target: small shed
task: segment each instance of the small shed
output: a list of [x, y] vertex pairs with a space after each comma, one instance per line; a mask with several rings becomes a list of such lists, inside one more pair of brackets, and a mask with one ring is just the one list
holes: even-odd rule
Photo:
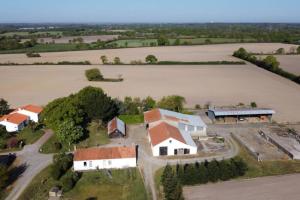
[[111, 120], [108, 124], [108, 133], [109, 137], [113, 138], [116, 137], [122, 137], [126, 136], [126, 127], [125, 123], [121, 120], [119, 118], [115, 117], [115, 118]]

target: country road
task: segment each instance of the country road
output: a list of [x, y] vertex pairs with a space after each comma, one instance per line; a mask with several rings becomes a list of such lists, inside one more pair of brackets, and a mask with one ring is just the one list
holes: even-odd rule
[[16, 181], [13, 185], [13, 189], [12, 190], [9, 194], [6, 199], [9, 200], [17, 200], [21, 194], [30, 183], [35, 176], [42, 170], [47, 166], [52, 163], [52, 159], [53, 155], [51, 154], [42, 154], [38, 152], [40, 148], [53, 134], [54, 133], [50, 130], [46, 130], [44, 135], [35, 143], [31, 145], [28, 145], [24, 146], [23, 150], [16, 152], [12, 152], [16, 154], [18, 162], [20, 165], [24, 165], [26, 167], [25, 171], [21, 175]]

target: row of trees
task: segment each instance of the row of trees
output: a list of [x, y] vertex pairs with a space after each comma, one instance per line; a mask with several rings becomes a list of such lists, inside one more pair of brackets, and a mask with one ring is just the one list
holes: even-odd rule
[[267, 58], [261, 59], [257, 58], [256, 56], [248, 52], [243, 48], [240, 48], [240, 49], [234, 52], [233, 55], [234, 56], [239, 58], [250, 62], [260, 67], [272, 72], [289, 79], [299, 84], [300, 84], [300, 76], [298, 76], [289, 72], [286, 71], [279, 67], [280, 64], [275, 57], [271, 55], [266, 57]]
[[157, 107], [157, 108], [161, 108], [174, 111], [177, 112], [183, 112], [184, 110], [184, 105], [186, 102], [184, 97], [176, 95], [172, 95], [170, 96], [166, 96], [157, 102], [151, 97], [149, 96], [143, 99], [138, 98], [126, 97], [125, 97], [123, 102], [119, 102], [120, 113], [122, 114], [126, 114], [131, 115], [141, 114], [146, 111], [150, 110]]
[[32, 39], [24, 42], [22, 44], [21, 40], [8, 37], [4, 36], [3, 36], [1, 37], [0, 38], [0, 50], [9, 50], [25, 48], [29, 48], [35, 46], [37, 43], [36, 39]]
[[236, 157], [229, 160], [223, 160], [219, 162], [216, 159], [210, 162], [206, 161], [200, 164], [197, 162], [194, 164], [189, 164], [181, 165], [177, 164], [175, 170], [168, 164], [164, 169], [161, 178], [161, 182], [163, 186], [164, 190], [164, 196], [166, 200], [178, 200], [183, 199], [182, 194], [182, 185], [188, 185], [205, 184], [209, 182], [225, 181], [234, 178], [245, 175], [248, 168], [246, 163], [239, 157]]

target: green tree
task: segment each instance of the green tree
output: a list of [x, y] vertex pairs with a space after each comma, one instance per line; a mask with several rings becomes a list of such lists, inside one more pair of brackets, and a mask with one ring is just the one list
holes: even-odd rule
[[238, 176], [243, 176], [246, 172], [248, 170], [248, 166], [247, 165], [242, 158], [238, 157], [234, 158], [234, 161], [233, 161], [236, 167]]
[[219, 170], [218, 161], [214, 160], [210, 162], [209, 162], [207, 167], [208, 173], [208, 177], [209, 181], [214, 182], [218, 181], [218, 180], [220, 176]]
[[300, 46], [298, 46], [297, 50], [297, 54], [300, 54]]
[[230, 163], [227, 162], [229, 161], [221, 160], [223, 161], [219, 162], [220, 178], [220, 180], [225, 181], [230, 179], [231, 177], [232, 179], [232, 174], [231, 170]]
[[158, 59], [153, 55], [148, 55], [145, 59], [146, 63], [153, 64], [157, 63]]
[[165, 46], [169, 45], [169, 40], [164, 36], [160, 35], [157, 40], [158, 47], [159, 46]]
[[267, 56], [263, 61], [267, 66], [273, 70], [277, 70], [280, 64], [277, 60], [276, 57], [272, 56]]
[[77, 142], [83, 137], [84, 133], [82, 127], [78, 126], [76, 126], [74, 122], [71, 120], [66, 120], [59, 126], [57, 131], [56, 132], [57, 138], [58, 138], [60, 142], [64, 143], [73, 144]]
[[9, 111], [9, 106], [7, 101], [2, 98], [0, 98], [0, 116], [7, 114]]
[[201, 163], [199, 167], [198, 172], [197, 179], [198, 177], [198, 182], [204, 184], [208, 182], [208, 171], [205, 165], [205, 163]]
[[140, 108], [142, 107], [142, 103], [140, 99], [138, 98], [132, 99], [132, 97], [126, 97], [124, 98], [123, 107], [123, 111], [125, 114], [134, 115], [135, 115], [140, 113]]
[[86, 76], [89, 81], [100, 81], [104, 80], [104, 78], [102, 74], [98, 68], [92, 68], [94, 69], [89, 69], [85, 71], [85, 74]]
[[146, 98], [142, 100], [142, 103], [143, 111], [147, 111], [152, 109], [155, 108], [156, 104], [156, 101], [151, 97], [150, 96], [146, 97]]
[[233, 56], [243, 59], [247, 59], [248, 55], [248, 52], [243, 48], [242, 48], [238, 49], [238, 50], [234, 52]]
[[119, 114], [119, 109], [115, 101], [105, 94], [101, 88], [99, 88], [88, 86], [79, 91], [75, 96], [77, 102], [80, 108], [82, 108], [84, 112], [87, 116], [88, 120], [99, 119], [103, 121], [104, 122], [111, 120], [111, 119]]
[[176, 95], [171, 95], [173, 96], [167, 96], [162, 98], [158, 103], [158, 107], [165, 109], [171, 110], [177, 112], [182, 112], [184, 108], [184, 105], [186, 102], [184, 97]]
[[100, 57], [100, 58], [103, 64], [107, 64], [108, 62], [107, 56], [103, 55]]
[[0, 187], [1, 189], [6, 187], [7, 183], [9, 179], [9, 176], [7, 167], [4, 165], [0, 164]]
[[114, 60], [114, 64], [121, 64], [121, 59], [119, 57], [115, 57]]
[[276, 50], [276, 54], [285, 54], [285, 49], [284, 48], [280, 48]]
[[176, 45], [176, 46], [180, 45], [180, 39], [178, 38], [174, 41], [174, 45]]
[[256, 108], [257, 106], [256, 102], [251, 102], [250, 105], [252, 108]]

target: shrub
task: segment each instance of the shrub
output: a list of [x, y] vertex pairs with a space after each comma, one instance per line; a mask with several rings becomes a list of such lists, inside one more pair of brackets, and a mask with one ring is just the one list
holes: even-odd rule
[[256, 102], [251, 102], [250, 105], [252, 108], [256, 108], [257, 106]]
[[85, 74], [88, 80], [91, 81], [100, 81], [104, 80], [103, 76], [100, 71], [99, 69], [95, 68], [91, 69], [89, 69], [85, 71]]
[[62, 178], [61, 182], [63, 191], [66, 192], [70, 191], [74, 186], [75, 184], [73, 178], [70, 176], [66, 176]]
[[145, 59], [146, 63], [153, 64], [157, 63], [158, 59], [153, 55], [148, 55]]
[[100, 57], [101, 60], [103, 64], [107, 64], [108, 62], [108, 60], [106, 56], [104, 55]]
[[25, 54], [27, 55], [25, 56], [30, 57], [41, 57], [39, 53], [29, 52]]
[[279, 54], [285, 54], [285, 49], [283, 48], [278, 48], [280, 49], [276, 50], [276, 53]]
[[15, 137], [11, 137], [13, 138], [8, 139], [7, 143], [7, 147], [10, 148], [16, 148], [18, 146], [19, 140]]
[[56, 163], [54, 163], [51, 168], [51, 172], [50, 172], [53, 179], [55, 180], [59, 180], [63, 173], [61, 167], [62, 166]]
[[5, 149], [7, 146], [6, 141], [2, 138], [0, 138], [0, 149]]
[[56, 151], [57, 149], [57, 151], [62, 149], [62, 144], [59, 142], [54, 142], [54, 147]]
[[115, 57], [114, 60], [114, 64], [121, 64], [121, 59], [119, 57]]
[[195, 109], [201, 109], [201, 106], [198, 104], [196, 104], [195, 107]]

